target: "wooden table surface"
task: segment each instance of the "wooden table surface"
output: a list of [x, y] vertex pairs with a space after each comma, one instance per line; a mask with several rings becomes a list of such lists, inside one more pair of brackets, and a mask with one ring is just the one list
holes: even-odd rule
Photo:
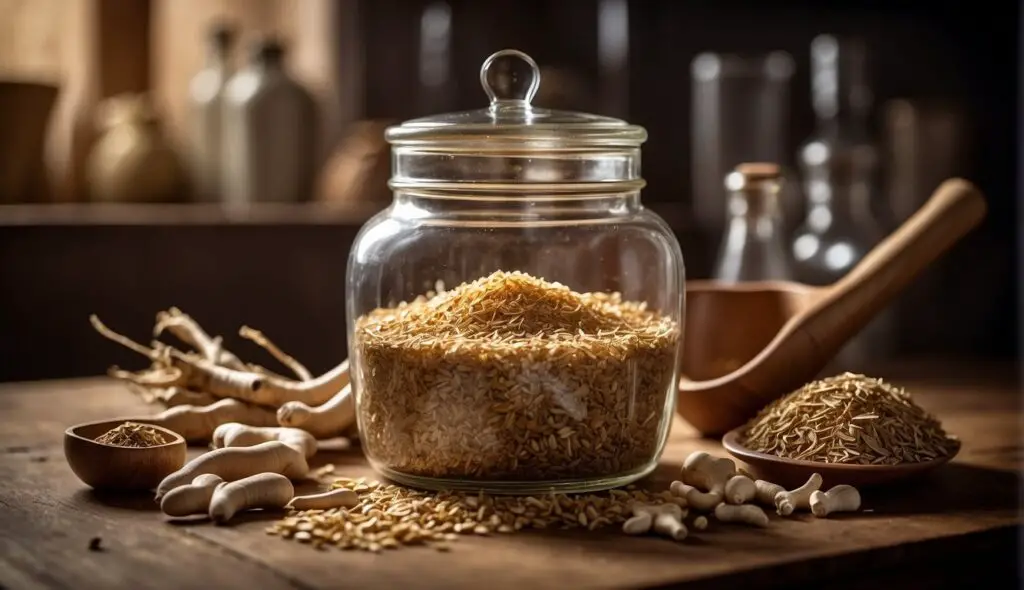
[[[896, 382], [912, 388], [920, 404], [937, 414], [949, 430], [963, 438], [963, 450], [953, 463], [914, 484], [863, 493], [865, 512], [840, 518], [816, 520], [809, 516], [774, 520], [766, 530], [719, 524], [678, 544], [656, 538], [631, 538], [618, 532], [538, 531], [482, 538], [462, 537], [448, 554], [421, 547], [375, 554], [318, 550], [263, 534], [268, 515], [254, 514], [229, 527], [205, 523], [180, 525], [165, 522], [150, 496], [111, 496], [92, 492], [74, 476], [62, 458], [62, 430], [74, 423], [151, 411], [125, 389], [105, 379], [0, 384], [0, 589], [61, 588], [480, 588], [706, 588], [872, 588], [1018, 587], [1018, 537], [1023, 519], [1018, 511], [1019, 470], [1024, 459], [1018, 393], [1013, 381], [997, 378], [990, 369], [944, 366], [942, 375], [919, 371]], [[696, 439], [683, 422], [677, 422], [659, 471], [644, 484], [662, 489], [674, 477], [687, 454], [697, 449], [721, 450], [716, 442]], [[332, 462], [343, 476], [373, 475], [357, 450], [317, 455], [318, 464]], [[102, 537], [102, 552], [88, 549], [92, 537]]]

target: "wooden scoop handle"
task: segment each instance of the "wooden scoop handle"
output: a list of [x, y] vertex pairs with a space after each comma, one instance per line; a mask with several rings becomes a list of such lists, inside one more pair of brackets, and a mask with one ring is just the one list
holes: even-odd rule
[[[828, 329], [837, 337], [849, 330], [837, 329], [839, 322], [855, 325], [865, 323], [883, 308], [929, 265], [981, 222], [985, 216], [987, 207], [981, 192], [969, 181], [954, 178], [943, 182], [936, 190], [928, 202], [899, 228], [864, 257], [860, 263], [843, 278], [835, 283], [822, 303], [824, 307], [831, 306], [835, 314], [830, 314], [836, 322]], [[814, 329], [818, 338], [824, 338], [829, 335]]]

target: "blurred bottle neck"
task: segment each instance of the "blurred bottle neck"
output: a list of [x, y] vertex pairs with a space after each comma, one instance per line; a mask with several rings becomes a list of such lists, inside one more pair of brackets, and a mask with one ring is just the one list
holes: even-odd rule
[[779, 201], [781, 178], [777, 167], [755, 169], [747, 168], [743, 165], [727, 177], [726, 186], [729, 191], [727, 204], [728, 220], [717, 263], [715, 278], [724, 281], [768, 280], [789, 278], [788, 260], [784, 241], [782, 212]]
[[807, 201], [807, 225], [812, 231], [821, 232], [838, 223], [877, 224], [871, 207], [877, 166], [877, 152], [872, 145], [865, 143], [849, 143], [839, 140], [831, 141], [821, 137], [807, 143], [802, 150], [800, 157], [804, 182], [804, 191]]
[[812, 77], [812, 104], [817, 117], [819, 135], [842, 134], [848, 129], [858, 131], [866, 128], [873, 102], [873, 96], [868, 74], [867, 51], [864, 42], [858, 39], [842, 39], [829, 35], [823, 35], [814, 39], [811, 46]]

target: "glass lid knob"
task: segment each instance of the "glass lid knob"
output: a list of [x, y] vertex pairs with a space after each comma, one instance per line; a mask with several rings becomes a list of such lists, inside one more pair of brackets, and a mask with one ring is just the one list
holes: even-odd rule
[[537, 91], [540, 83], [540, 70], [535, 61], [528, 55], [518, 50], [506, 49], [491, 54], [481, 66], [480, 77], [481, 84], [490, 101], [492, 109], [505, 105], [529, 106]]

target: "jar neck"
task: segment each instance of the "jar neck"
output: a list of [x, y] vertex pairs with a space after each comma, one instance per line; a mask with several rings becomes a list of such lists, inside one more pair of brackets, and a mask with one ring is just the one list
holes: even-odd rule
[[420, 190], [395, 190], [390, 214], [398, 218], [491, 224], [506, 222], [512, 224], [541, 224], [571, 220], [602, 219], [632, 215], [642, 210], [639, 191], [616, 193], [571, 193], [546, 195], [510, 193], [478, 193], [471, 196], [464, 191]]

